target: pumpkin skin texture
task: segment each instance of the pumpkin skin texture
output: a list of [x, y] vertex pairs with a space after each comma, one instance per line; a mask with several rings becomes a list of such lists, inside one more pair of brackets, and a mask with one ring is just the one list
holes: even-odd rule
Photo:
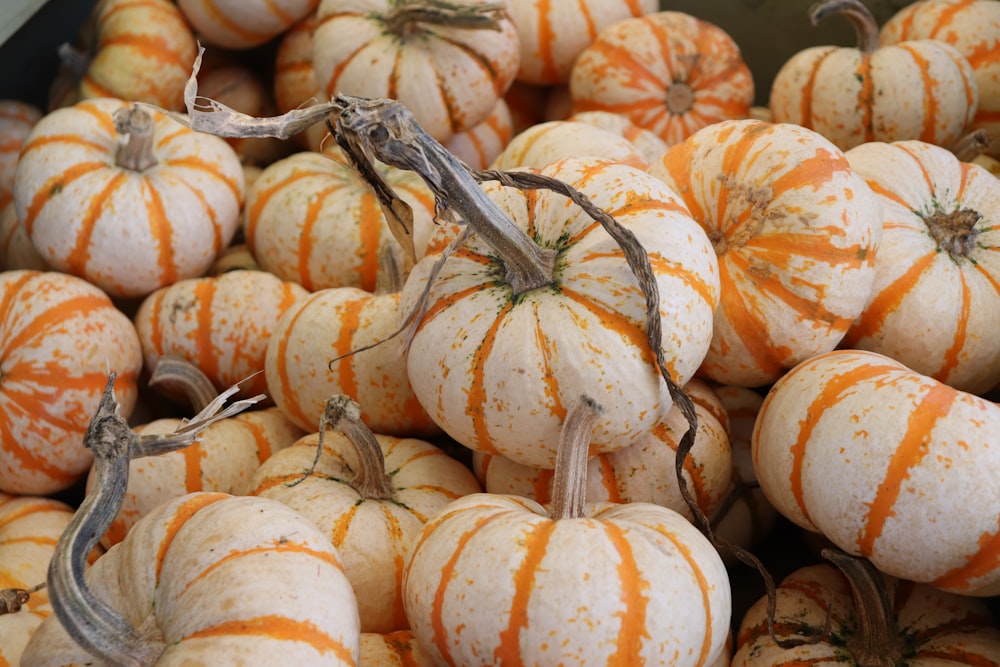
[[810, 47], [793, 55], [776, 74], [770, 91], [769, 106], [775, 122], [797, 124], [817, 131], [843, 150], [868, 141], [894, 141], [915, 139], [948, 147], [960, 138], [974, 117], [979, 103], [979, 95], [973, 71], [968, 61], [952, 45], [935, 40], [915, 40], [884, 46], [878, 44], [877, 29], [872, 18], [875, 43], [856, 47], [820, 46]]
[[[391, 235], [376, 196], [357, 174], [338, 148], [323, 154], [308, 152], [298, 153], [268, 166], [248, 191], [245, 230], [248, 247], [261, 266], [284, 280], [297, 282], [310, 291], [339, 287], [354, 287], [373, 292], [376, 283], [379, 245]], [[420, 254], [433, 227], [434, 199], [419, 176], [411, 172], [383, 166], [378, 169], [385, 180], [411, 207], [414, 217], [414, 246]]]
[[538, 2], [534, 0], [510, 0], [509, 5], [520, 39], [520, 64], [516, 79], [529, 84], [540, 85], [564, 84], [568, 82], [573, 65], [582, 51], [596, 39], [603, 29], [618, 21], [655, 12], [660, 4], [655, 0], [582, 0], [555, 2]]
[[505, 100], [501, 97], [491, 113], [484, 121], [469, 129], [453, 135], [446, 148], [472, 169], [485, 169], [492, 163], [512, 139], [513, 133], [511, 114]]
[[763, 492], [778, 511], [801, 528], [820, 533], [849, 554], [865, 557], [884, 573], [963, 595], [987, 596], [1000, 594], [1000, 564], [996, 557], [1000, 534], [1000, 482], [994, 472], [1000, 464], [1000, 453], [993, 445], [1000, 418], [1000, 406], [973, 395], [955, 390], [882, 355], [864, 351], [839, 350], [814, 357], [791, 370], [770, 389], [761, 408], [752, 438], [753, 463]]
[[747, 117], [754, 98], [753, 77], [735, 41], [721, 28], [682, 12], [661, 11], [638, 18], [626, 19], [606, 28], [580, 55], [573, 66], [569, 84], [572, 111], [607, 111], [624, 115], [637, 125], [652, 131], [669, 146], [679, 143], [699, 129], [718, 121]]
[[213, 277], [187, 279], [158, 290], [141, 302], [134, 319], [147, 369], [152, 372], [163, 355], [176, 355], [198, 367], [219, 390], [241, 383], [239, 395], [245, 397], [268, 392], [263, 371], [267, 345], [277, 321], [286, 310], [308, 293], [300, 284], [285, 281], [265, 271], [235, 270]]
[[620, 135], [629, 140], [635, 146], [646, 163], [650, 164], [659, 159], [668, 147], [666, 143], [650, 130], [641, 127], [632, 122], [627, 116], [621, 114], [603, 111], [583, 111], [572, 114], [565, 120], [588, 123]]
[[553, 162], [566, 158], [593, 157], [616, 161], [644, 170], [649, 164], [635, 144], [619, 134], [588, 123], [563, 120], [554, 120], [534, 125], [513, 138], [491, 164], [491, 169], [504, 170], [525, 167], [540, 169]]
[[312, 475], [304, 476], [313, 463], [319, 439], [319, 433], [307, 435], [288, 448], [276, 454], [258, 468], [251, 481], [251, 494], [283, 502], [310, 519], [324, 532], [337, 550], [358, 600], [362, 632], [389, 632], [409, 627], [402, 600], [402, 574], [413, 540], [426, 521], [446, 504], [460, 497], [481, 491], [479, 484], [467, 468], [430, 443], [417, 439], [374, 435], [383, 454], [389, 489], [388, 498], [366, 498], [352, 483], [359, 471], [359, 456], [350, 441], [340, 433], [328, 432], [324, 434], [323, 451]]
[[118, 99], [92, 99], [48, 114], [36, 124], [26, 142], [15, 173], [14, 198], [18, 216], [40, 254], [55, 269], [83, 277], [116, 298], [137, 298], [177, 281], [202, 275], [230, 242], [238, 228], [244, 195], [244, 174], [237, 155], [223, 139], [189, 130], [165, 115], [150, 111], [154, 123], [151, 152], [157, 163], [140, 171], [117, 165], [121, 136], [115, 131], [114, 113], [131, 105]]
[[853, 172], [842, 152], [816, 132], [798, 126], [745, 119], [720, 122], [704, 128], [669, 150], [648, 169], [678, 192], [695, 218], [704, 228], [718, 255], [721, 287], [720, 307], [715, 312], [713, 341], [699, 375], [721, 384], [755, 387], [769, 384], [798, 362], [834, 348], [867, 303], [875, 277], [875, 255], [881, 236], [881, 214], [878, 201], [862, 178]]
[[142, 368], [142, 356], [138, 336], [131, 322], [100, 289], [79, 278], [60, 273], [23, 270], [0, 272], [0, 424], [0, 491], [19, 495], [48, 495], [68, 488], [87, 471], [94, 455], [81, 443], [92, 415], [98, 406], [109, 372], [118, 373], [115, 390], [122, 417], [128, 418], [136, 404], [138, 375]]
[[[163, 652], [153, 665], [209, 665], [224, 667], [252, 664], [281, 664], [287, 661], [305, 665], [338, 667], [357, 666], [359, 631], [356, 602], [337, 555], [326, 537], [309, 521], [281, 503], [262, 498], [233, 496], [217, 493], [195, 493], [164, 503], [138, 523], [125, 540], [96, 561], [87, 573], [87, 581], [98, 597], [119, 611], [133, 627], [147, 629], [150, 645], [163, 645]], [[97, 661], [72, 641], [53, 614], [39, 626], [25, 650], [22, 667], [54, 667], [58, 665], [77, 664], [111, 667], [104, 661]]]
[[246, 49], [261, 45], [283, 33], [294, 24], [314, 11], [320, 0], [283, 0], [276, 2], [265, 0], [178, 0], [178, 6], [203, 41], [230, 49]]
[[11, 199], [7, 205], [0, 210], [0, 270], [27, 270], [48, 271], [52, 269], [38, 252], [32, 243], [23, 225], [18, 220], [16, 208]]
[[[439, 426], [459, 443], [473, 450], [502, 455], [520, 464], [553, 469], [557, 442], [567, 408], [585, 389], [607, 408], [595, 427], [591, 453], [614, 451], [637, 441], [672, 404], [645, 338], [645, 302], [619, 248], [596, 222], [559, 195], [542, 191], [526, 193], [487, 182], [485, 191], [521, 228], [529, 230], [539, 246], [556, 249], [554, 284], [512, 297], [513, 288], [503, 280], [504, 270], [489, 245], [474, 233], [446, 262], [430, 292], [427, 310], [416, 329], [407, 354], [408, 375], [417, 398]], [[717, 261], [706, 236], [677, 197], [662, 182], [630, 166], [598, 159], [565, 159], [549, 165], [542, 172], [574, 186], [634, 233], [647, 251], [658, 284], [665, 360], [674, 381], [683, 387], [699, 367], [709, 344], [712, 314], [718, 302]], [[409, 313], [423, 290], [430, 268], [458, 230], [442, 224], [431, 238], [427, 255], [415, 265], [404, 286], [400, 313]]]
[[420, 643], [441, 665], [563, 664], [711, 665], [724, 649], [730, 615], [730, 590], [726, 572], [718, 553], [687, 519], [672, 511], [650, 503], [596, 504], [581, 518], [551, 519], [541, 505], [517, 495], [474, 494], [450, 503], [424, 526], [411, 554], [404, 578], [405, 603], [412, 630]]
[[[28, 590], [46, 580], [48, 566], [60, 536], [72, 518], [74, 511], [72, 507], [58, 500], [41, 496], [16, 496], [0, 493], [0, 589], [17, 588]], [[0, 665], [19, 665], [22, 652], [31, 635], [40, 623], [52, 613], [46, 588], [32, 593], [19, 612], [0, 615]], [[104, 550], [94, 550], [93, 559]]]
[[[776, 645], [768, 634], [766, 618], [766, 599], [759, 600], [744, 616], [737, 639], [737, 651], [731, 667], [798, 667], [802, 665], [860, 665], [847, 645], [856, 637], [855, 603], [846, 579], [834, 566], [822, 564], [800, 568], [785, 578], [777, 590], [775, 629], [778, 638], [792, 638], [812, 631], [817, 634], [823, 631], [829, 613], [831, 622], [829, 639], [816, 643], [785, 649]], [[1000, 652], [1000, 632], [990, 620], [989, 612], [982, 602], [968, 597], [945, 593], [928, 586], [886, 577], [890, 599], [894, 601], [898, 635], [902, 638], [904, 649], [901, 664], [911, 667], [945, 667], [965, 665], [993, 665]]]
[[950, 151], [917, 140], [890, 143], [874, 142], [853, 148], [845, 154], [854, 171], [863, 176], [881, 201], [884, 234], [875, 264], [875, 279], [870, 302], [845, 335], [844, 346], [877, 352], [893, 358], [916, 371], [964, 391], [982, 394], [1000, 382], [1000, 340], [994, 335], [1000, 325], [1000, 263], [992, 249], [998, 242], [993, 222], [1000, 214], [1000, 181], [980, 166], [959, 161]]
[[[447, 24], [427, 26], [418, 22], [408, 22], [396, 29], [390, 23], [394, 12], [406, 3], [399, 0], [322, 0], [317, 11], [318, 23], [313, 35], [312, 60], [316, 78], [327, 99], [338, 93], [363, 97], [383, 97], [397, 100], [409, 109], [423, 129], [441, 143], [446, 143], [454, 133], [468, 130], [487, 118], [516, 75], [519, 63], [519, 36], [505, 8], [496, 13], [499, 29], [476, 29]], [[458, 0], [450, 4], [465, 8], [474, 8], [488, 0]]]
[[971, 129], [980, 128], [1000, 132], [1000, 5], [990, 0], [920, 0], [898, 10], [880, 29], [880, 42], [886, 46], [914, 40], [933, 39], [948, 43], [964, 56], [972, 68], [979, 95], [977, 111], [971, 123]]
[[360, 664], [366, 667], [435, 667], [433, 660], [414, 638], [411, 630], [407, 629], [384, 634], [378, 633], [362, 633], [360, 643]]
[[197, 52], [196, 39], [178, 6], [168, 0], [101, 0], [94, 9], [95, 40], [94, 55], [78, 87], [78, 99], [110, 98], [146, 102], [175, 111], [184, 111], [184, 88]]

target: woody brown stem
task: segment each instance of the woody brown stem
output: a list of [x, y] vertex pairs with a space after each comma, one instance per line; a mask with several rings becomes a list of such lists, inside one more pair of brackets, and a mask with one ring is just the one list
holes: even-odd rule
[[877, 21], [871, 11], [859, 0], [822, 0], [813, 5], [809, 10], [809, 19], [814, 26], [829, 15], [836, 14], [842, 14], [850, 21], [855, 31], [857, 39], [857, 48], [864, 53], [870, 54], [879, 48], [879, 30]]
[[396, 2], [394, 7], [381, 18], [388, 31], [397, 36], [404, 37], [417, 30], [420, 23], [469, 29], [487, 29], [496, 31], [502, 29], [497, 15], [503, 12], [505, 6], [501, 3], [485, 3], [478, 5], [459, 4], [442, 0], [410, 0], [403, 2]]
[[384, 455], [375, 434], [362, 422], [361, 409], [357, 402], [345, 395], [341, 394], [330, 397], [327, 402], [320, 421], [318, 450], [323, 451], [323, 434], [327, 427], [344, 435], [353, 446], [357, 454], [359, 463], [351, 486], [365, 499], [390, 499], [394, 496], [391, 479], [385, 472]]
[[595, 423], [603, 411], [603, 407], [587, 395], [582, 394], [565, 418], [560, 435], [552, 484], [552, 503], [549, 515], [553, 519], [579, 518], [584, 516], [585, 511], [589, 448]]
[[218, 393], [210, 379], [200, 368], [183, 358], [173, 355], [165, 355], [159, 358], [148, 382], [150, 386], [161, 385], [173, 390], [178, 391], [188, 398], [195, 412], [200, 412], [214, 400]]
[[898, 667], [903, 653], [903, 641], [898, 631], [892, 602], [889, 597], [883, 576], [868, 559], [850, 555], [838, 549], [828, 549], [821, 550], [822, 556], [833, 563], [847, 578], [853, 595], [857, 626], [855, 634], [848, 640], [848, 648], [858, 667]]
[[28, 589], [20, 588], [9, 588], [0, 590], [0, 615], [18, 612], [30, 599], [31, 594], [40, 590], [45, 587], [45, 582], [42, 582]]
[[151, 114], [137, 105], [131, 107], [118, 109], [113, 116], [116, 132], [123, 137], [116, 158], [116, 165], [129, 170], [141, 172], [156, 165], [157, 161], [152, 151], [154, 136], [154, 122]]

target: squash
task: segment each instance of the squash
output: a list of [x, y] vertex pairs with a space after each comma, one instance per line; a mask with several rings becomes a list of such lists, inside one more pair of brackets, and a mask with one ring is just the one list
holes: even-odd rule
[[519, 81], [535, 85], [567, 84], [574, 63], [584, 49], [594, 41], [605, 28], [619, 21], [655, 12], [659, 5], [658, 0], [582, 0], [555, 2], [538, 2], [534, 0], [509, 0], [510, 10], [520, 38], [520, 63], [517, 75]]
[[408, 629], [385, 633], [362, 633], [360, 640], [360, 664], [366, 667], [434, 667], [435, 663], [428, 654], [413, 637], [413, 632]]
[[505, 4], [478, 0], [322, 0], [317, 11], [318, 22], [313, 34], [312, 64], [319, 84], [327, 99], [338, 93], [362, 97], [396, 99], [408, 108], [426, 131], [440, 142], [447, 142], [453, 134], [470, 129], [487, 118], [516, 75], [519, 63], [519, 38]]
[[682, 12], [660, 11], [640, 17], [622, 20], [606, 28], [581, 53], [573, 65], [569, 83], [572, 112], [604, 111], [622, 114], [638, 126], [651, 130], [669, 146], [678, 143], [703, 127], [722, 120], [743, 118], [747, 116], [755, 95], [753, 78], [736, 42], [720, 27]]
[[431, 443], [413, 438], [399, 438], [372, 433], [361, 421], [361, 407], [346, 395], [331, 396], [319, 423], [319, 430], [278, 453], [258, 468], [251, 481], [251, 494], [281, 501], [315, 522], [336, 548], [358, 600], [362, 632], [387, 632], [409, 628], [402, 601], [402, 572], [413, 538], [430, 516], [450, 501], [482, 490], [470, 470]]
[[470, 129], [454, 134], [445, 146], [472, 169], [486, 169], [508, 144], [513, 137], [512, 117], [504, 98], [501, 97], [488, 117], [483, 121]]
[[838, 350], [816, 356], [796, 366], [774, 384], [760, 409], [752, 439], [753, 464], [763, 493], [779, 512], [801, 528], [820, 533], [849, 554], [865, 557], [886, 574], [963, 595], [988, 596], [1000, 594], [1000, 562], [996, 557], [1000, 534], [1000, 481], [994, 473], [1000, 463], [1000, 450], [992, 444], [1000, 419], [1000, 406], [969, 393], [958, 391], [880, 354], [855, 350]]
[[[318, 23], [317, 13], [314, 11], [293, 25], [279, 38], [275, 55], [273, 79], [273, 91], [275, 102], [279, 112], [284, 113], [312, 104], [318, 103], [327, 97], [317, 82], [312, 61], [313, 33]], [[324, 124], [318, 122], [293, 138], [302, 148], [319, 152], [329, 134]]]
[[223, 139], [188, 129], [166, 115], [114, 99], [104, 98], [85, 101], [47, 114], [34, 127], [25, 144], [15, 173], [14, 196], [18, 217], [39, 253], [53, 268], [87, 279], [114, 297], [139, 298], [179, 280], [202, 275], [235, 235], [244, 196], [244, 177], [238, 156]]
[[0, 366], [3, 370], [3, 380], [0, 384], [0, 492], [23, 495], [46, 495], [67, 489], [87, 471], [94, 457], [81, 440], [102, 393], [108, 369], [119, 374], [117, 389], [121, 414], [128, 418], [136, 404], [138, 376], [142, 368], [142, 354], [137, 332], [130, 321], [99, 288], [81, 279], [63, 273], [25, 270], [0, 272]]
[[817, 132], [795, 125], [743, 119], [718, 122], [702, 129], [670, 149], [647, 170], [675, 189], [712, 242], [720, 265], [720, 304], [714, 315], [712, 345], [699, 371], [700, 376], [718, 383], [754, 387], [769, 384], [798, 362], [836, 347], [868, 302], [875, 276], [875, 258], [883, 228], [879, 202], [861, 175], [855, 174], [841, 151]]
[[567, 121], [588, 123], [620, 135], [629, 140], [638, 150], [643, 159], [647, 164], [651, 164], [661, 157], [669, 146], [652, 131], [634, 124], [627, 116], [617, 113], [602, 111], [582, 111], [573, 114], [566, 118]]
[[719, 555], [704, 536], [682, 516], [664, 507], [647, 503], [586, 505], [584, 494], [588, 442], [600, 409], [591, 399], [582, 397], [571, 409], [560, 445], [552, 507], [548, 510], [534, 501], [515, 495], [473, 494], [447, 504], [420, 530], [405, 570], [403, 585], [406, 610], [415, 637], [437, 664], [463, 666], [517, 664], [671, 665], [677, 667], [712, 664], [723, 653], [730, 620], [730, 592], [728, 576]]
[[976, 114], [979, 102], [979, 92], [970, 63], [953, 47], [937, 40], [916, 40], [880, 46], [876, 20], [861, 0], [825, 0], [811, 7], [810, 18], [814, 24], [828, 16], [841, 13], [851, 21], [858, 38], [858, 47], [815, 46], [796, 53], [777, 72], [771, 87], [769, 105], [775, 122], [798, 124], [817, 131], [843, 150], [868, 141], [894, 141], [914, 139], [948, 147], [962, 136]]
[[19, 221], [14, 203], [11, 199], [0, 211], [0, 270], [28, 270], [47, 271], [52, 269], [38, 252], [32, 243], [23, 225]]
[[990, 0], [919, 0], [902, 7], [883, 24], [879, 33], [880, 43], [886, 46], [914, 40], [933, 39], [945, 42], [954, 47], [970, 63], [978, 89], [979, 103], [970, 127], [996, 132], [1000, 131], [1000, 33], [1000, 5]]
[[4, 209], [12, 200], [12, 191], [17, 162], [24, 144], [32, 128], [43, 117], [43, 112], [33, 105], [16, 100], [0, 100], [0, 210]]
[[551, 163], [564, 158], [577, 158], [594, 157], [615, 161], [644, 170], [649, 164], [637, 146], [620, 133], [586, 122], [563, 120], [553, 120], [534, 125], [512, 138], [490, 165], [491, 169], [506, 170], [522, 167], [540, 169]]
[[850, 149], [845, 155], [855, 173], [866, 179], [880, 201], [883, 221], [882, 243], [875, 261], [875, 278], [870, 301], [846, 333], [842, 346], [876, 352], [892, 357], [912, 369], [966, 392], [982, 394], [1000, 382], [1000, 342], [994, 337], [1000, 300], [996, 287], [1000, 277], [1000, 263], [993, 258], [993, 221], [1000, 212], [1000, 181], [981, 167], [963, 162], [945, 148], [914, 140], [888, 143], [872, 142]]
[[282, 34], [298, 21], [315, 11], [320, 0], [177, 0], [179, 9], [197, 32], [201, 41], [231, 49], [241, 50], [259, 46]]

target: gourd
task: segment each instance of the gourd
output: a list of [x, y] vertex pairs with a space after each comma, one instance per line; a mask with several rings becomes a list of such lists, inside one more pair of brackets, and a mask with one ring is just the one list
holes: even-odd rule
[[492, 163], [509, 143], [513, 136], [512, 117], [504, 98], [501, 97], [488, 117], [483, 121], [470, 129], [454, 134], [447, 144], [448, 149], [472, 169], [485, 169]]
[[242, 50], [261, 45], [282, 34], [294, 24], [315, 10], [320, 0], [281, 0], [277, 2], [266, 0], [178, 0], [178, 7], [203, 41], [230, 49]]
[[34, 126], [24, 146], [15, 174], [14, 197], [18, 217], [39, 253], [54, 269], [82, 277], [116, 298], [140, 298], [177, 281], [202, 275], [234, 237], [244, 196], [244, 178], [240, 161], [231, 147], [220, 138], [187, 129], [168, 116], [118, 99], [103, 98], [86, 101], [49, 113]]
[[796, 53], [778, 71], [771, 86], [769, 105], [775, 122], [798, 124], [817, 131], [843, 150], [868, 141], [894, 141], [915, 139], [947, 147], [963, 135], [976, 113], [979, 102], [978, 89], [970, 63], [950, 44], [934, 40], [915, 40], [884, 46], [879, 45], [878, 27], [870, 11], [860, 0], [825, 0], [811, 7], [809, 16], [814, 24], [830, 15], [841, 13], [850, 20], [857, 34], [858, 47], [815, 46]]
[[513, 137], [491, 164], [492, 169], [507, 170], [522, 167], [540, 169], [553, 162], [566, 158], [579, 158], [592, 157], [615, 161], [644, 170], [649, 164], [636, 145], [621, 134], [586, 122], [563, 120], [553, 120], [534, 125]]
[[626, 115], [604, 111], [580, 111], [566, 118], [567, 121], [588, 123], [623, 136], [635, 146], [646, 163], [651, 164], [661, 157], [668, 147], [666, 143], [656, 134], [652, 131], [634, 124]]
[[625, 19], [607, 27], [581, 53], [573, 65], [569, 85], [572, 112], [604, 111], [622, 114], [638, 126], [651, 130], [669, 146], [678, 143], [703, 127], [722, 120], [745, 118], [754, 99], [754, 80], [736, 42], [720, 27], [682, 12], [660, 11], [640, 17]]
[[17, 161], [24, 144], [32, 128], [43, 116], [42, 111], [33, 105], [16, 100], [0, 100], [0, 210], [4, 209], [12, 200], [12, 190]]

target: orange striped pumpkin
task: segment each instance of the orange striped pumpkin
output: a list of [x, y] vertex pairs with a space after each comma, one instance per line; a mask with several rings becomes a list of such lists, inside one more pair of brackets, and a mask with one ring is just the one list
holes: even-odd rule
[[559, 84], [568, 82], [573, 64], [583, 50], [595, 40], [603, 29], [618, 21], [655, 12], [659, 6], [658, 0], [567, 0], [559, 1], [509, 0], [510, 10], [520, 38], [520, 65], [516, 79], [530, 84], [541, 85]]
[[[189, 493], [204, 491], [248, 495], [251, 478], [257, 468], [273, 454], [296, 442], [306, 432], [293, 425], [276, 406], [241, 413], [215, 423], [203, 431], [198, 442], [183, 449], [153, 457], [135, 458], [130, 461], [128, 486], [121, 508], [100, 542], [106, 549], [122, 541], [135, 524], [159, 505]], [[174, 432], [183, 423], [181, 418], [162, 418], [134, 427], [136, 434], [166, 434]], [[92, 473], [87, 480], [88, 492], [94, 482]]]
[[68, 488], [87, 471], [94, 455], [81, 442], [100, 400], [110, 371], [118, 374], [115, 391], [122, 415], [127, 418], [136, 404], [138, 376], [143, 364], [138, 334], [127, 317], [118, 310], [106, 294], [86, 281], [63, 273], [28, 271], [0, 272], [0, 366], [3, 370], [3, 380], [0, 384], [0, 492], [43, 496]]
[[[463, 496], [481, 491], [480, 485], [466, 467], [429, 442], [412, 438], [399, 438], [377, 434], [362, 446], [378, 448], [382, 466], [373, 465], [371, 455], [362, 451], [349, 437], [337, 432], [324, 433], [321, 452], [314, 471], [310, 474], [321, 434], [314, 432], [273, 456], [258, 468], [251, 481], [251, 494], [281, 501], [315, 522], [336, 548], [358, 599], [362, 632], [389, 632], [409, 627], [402, 600], [402, 573], [413, 539], [426, 521], [447, 503]], [[366, 479], [382, 479], [381, 492], [371, 494], [359, 484], [363, 472]]]
[[360, 640], [360, 664], [366, 667], [435, 667], [435, 664], [429, 655], [414, 638], [412, 631], [408, 629], [387, 633], [362, 633]]
[[[204, 492], [187, 495], [159, 506], [136, 525], [121, 544], [97, 560], [87, 573], [87, 582], [97, 597], [118, 611], [132, 627], [146, 629], [151, 654], [159, 656], [155, 664], [246, 664], [275, 665], [287, 662], [318, 667], [353, 667], [358, 664], [359, 628], [356, 601], [337, 554], [327, 538], [312, 523], [283, 504], [269, 499]], [[38, 667], [92, 663], [93, 657], [74, 643], [53, 614], [37, 628], [24, 652], [22, 667]]]
[[297, 300], [305, 297], [307, 292], [300, 284], [285, 281], [265, 271], [237, 270], [210, 277], [186, 279], [153, 292], [139, 305], [134, 320], [147, 370], [152, 372], [163, 355], [175, 355], [197, 366], [219, 391], [241, 382], [239, 396], [246, 397], [268, 392], [263, 370], [267, 344], [278, 320]]
[[23, 269], [45, 271], [51, 268], [31, 242], [23, 224], [19, 221], [15, 205], [11, 199], [0, 211], [0, 270], [19, 270]]
[[231, 49], [241, 50], [259, 46], [282, 34], [298, 21], [304, 18], [317, 8], [320, 0], [177, 0], [179, 9], [204, 42]]
[[[518, 34], [504, 6], [485, 0], [457, 0], [447, 3], [437, 3], [424, 0], [321, 0], [318, 11], [318, 24], [313, 34], [312, 60], [316, 78], [327, 99], [337, 93], [357, 96], [396, 99], [408, 108], [425, 131], [443, 144], [454, 134], [470, 129], [487, 118], [516, 75], [519, 62]], [[425, 11], [436, 12], [438, 5], [451, 6], [459, 15], [477, 11], [496, 22], [481, 28], [465, 27], [463, 20], [427, 22]]]
[[793, 368], [770, 389], [761, 408], [752, 438], [753, 463], [763, 492], [779, 512], [799, 526], [821, 534], [848, 553], [869, 559], [878, 569], [890, 575], [964, 595], [987, 596], [1000, 594], [1000, 484], [995, 473], [1000, 465], [1000, 449], [992, 445], [1000, 420], [1000, 406], [976, 396], [956, 390], [882, 355], [866, 351], [840, 350], [816, 356]]
[[93, 10], [94, 39], [93, 56], [79, 85], [77, 96], [67, 98], [73, 102], [83, 99], [110, 97], [126, 100], [146, 102], [175, 111], [184, 111], [183, 90], [198, 50], [195, 37], [177, 4], [168, 0], [100, 0]]
[[669, 149], [649, 170], [677, 191], [713, 243], [720, 264], [721, 302], [715, 313], [713, 341], [699, 374], [715, 382], [751, 387], [771, 383], [794, 364], [835, 347], [867, 303], [873, 284], [875, 255], [882, 232], [879, 203], [862, 177], [854, 173], [840, 149], [814, 131], [790, 124], [773, 124], [746, 119], [716, 122]]
[[[46, 581], [48, 565], [60, 537], [73, 516], [74, 509], [60, 500], [39, 496], [16, 496], [0, 493], [0, 590], [13, 588], [27, 591]], [[52, 613], [46, 589], [34, 591], [19, 612], [0, 615], [0, 666], [19, 666], [21, 655], [31, 635], [40, 623]], [[93, 560], [104, 551], [99, 549], [92, 554]]]
[[[142, 297], [175, 281], [202, 275], [232, 239], [237, 229], [244, 195], [244, 178], [239, 159], [224, 139], [190, 130], [166, 115], [133, 107], [121, 99], [92, 99], [49, 113], [35, 125], [25, 145], [15, 173], [14, 198], [19, 218], [40, 254], [53, 268], [85, 278], [115, 297]], [[151, 127], [140, 124], [151, 118]]]
[[967, 59], [973, 71], [979, 94], [978, 108], [971, 124], [971, 128], [984, 128], [995, 132], [1000, 131], [1000, 4], [991, 0], [921, 0], [900, 8], [880, 29], [880, 42], [886, 46], [914, 40], [933, 39], [948, 43]]
[[[450, 436], [469, 449], [504, 456], [524, 465], [553, 468], [556, 446], [569, 403], [583, 390], [602, 392], [599, 399], [608, 406], [593, 436], [593, 453], [613, 451], [637, 442], [672, 405], [645, 336], [645, 301], [619, 247], [601, 226], [560, 195], [543, 191], [527, 193], [489, 183], [484, 186], [492, 201], [540, 246], [557, 252], [552, 284], [515, 297], [495, 250], [475, 232], [445, 263], [429, 294], [427, 309], [415, 331], [407, 353], [408, 377], [420, 403]], [[569, 158], [552, 163], [541, 172], [572, 185], [633, 232], [646, 249], [658, 285], [665, 359], [674, 381], [684, 386], [701, 364], [710, 342], [712, 315], [718, 302], [718, 264], [708, 238], [679, 199], [662, 181], [634, 167], [606, 160]], [[454, 225], [441, 225], [431, 238], [426, 256], [415, 265], [404, 286], [400, 313], [409, 313], [423, 291], [431, 269], [458, 230]]]
[[[675, 470], [676, 451], [681, 438], [688, 429], [688, 423], [678, 406], [672, 406], [667, 415], [636, 443], [614, 452], [597, 454], [588, 460], [586, 496], [589, 502], [647, 502], [664, 506], [691, 519], [691, 511], [681, 495]], [[698, 423], [694, 444], [684, 464], [684, 478], [702, 511], [709, 516], [719, 506], [729, 486], [733, 467], [729, 439], [724, 426], [703, 402], [693, 397]], [[501, 457], [473, 452], [473, 469], [487, 492], [518, 495], [530, 498], [544, 505], [551, 502], [554, 471], [521, 465]], [[704, 381], [693, 379], [684, 389], [690, 393], [698, 392], [724, 415], [725, 410]]]
[[[296, 153], [267, 167], [249, 190], [246, 204], [245, 237], [249, 250], [264, 269], [285, 280], [297, 282], [310, 291], [342, 287], [353, 287], [369, 291], [375, 290], [379, 263], [379, 246], [392, 236], [375, 194], [354, 169], [339, 147], [333, 146], [322, 154], [311, 152]], [[382, 165], [378, 170], [393, 190], [410, 205], [414, 215], [413, 240], [417, 255], [421, 256], [434, 224], [434, 198], [418, 174]]]
[[630, 141], [635, 146], [646, 163], [650, 164], [659, 159], [668, 148], [667, 144], [656, 134], [652, 131], [634, 124], [626, 115], [604, 111], [582, 111], [573, 114], [565, 119], [569, 121], [589, 123], [603, 129], [616, 133]]
[[[757, 601], [743, 617], [737, 639], [737, 651], [731, 667], [795, 667], [831, 664], [861, 665], [860, 656], [855, 651], [864, 628], [858, 623], [857, 602], [844, 576], [832, 565], [820, 564], [801, 568], [788, 575], [777, 589], [774, 629], [779, 639], [802, 639], [828, 634], [823, 640], [790, 648], [780, 648], [769, 634], [766, 597]], [[885, 586], [894, 606], [892, 622], [896, 625], [895, 632], [881, 639], [880, 645], [873, 648], [891, 664], [905, 664], [911, 667], [942, 665], [993, 666], [1000, 655], [1000, 632], [992, 621], [987, 606], [975, 599], [941, 592], [925, 585], [888, 578]]]
[[886, 354], [914, 370], [964, 391], [981, 394], [1000, 383], [1000, 342], [995, 335], [996, 313], [1000, 307], [1000, 263], [994, 257], [994, 221], [1000, 213], [1000, 181], [981, 167], [959, 161], [950, 151], [918, 140], [888, 143], [876, 142], [859, 145], [845, 154], [855, 172], [865, 178], [880, 200], [883, 213], [883, 241], [875, 262], [875, 281], [870, 302], [849, 329], [842, 345]]
[[482, 122], [467, 130], [453, 135], [446, 146], [450, 152], [458, 157], [472, 169], [486, 169], [509, 143], [513, 135], [513, 121], [508, 107], [504, 99], [500, 98], [490, 115]]
[[619, 133], [589, 123], [565, 120], [553, 120], [534, 125], [515, 136], [492, 162], [491, 169], [504, 170], [525, 167], [540, 169], [561, 159], [590, 157], [611, 160], [644, 170], [649, 164], [637, 146]]
[[880, 46], [875, 18], [860, 0], [827, 0], [816, 4], [809, 13], [814, 23], [827, 15], [841, 12], [853, 23], [858, 39], [857, 47], [817, 46], [808, 48], [793, 55], [776, 74], [770, 92], [769, 106], [775, 122], [798, 124], [819, 132], [843, 150], [868, 141], [894, 141], [915, 139], [947, 147], [962, 137], [977, 111], [979, 100], [978, 89], [970, 63], [953, 47], [937, 40], [916, 40]]
[[16, 167], [22, 148], [32, 128], [44, 114], [34, 105], [15, 100], [0, 100], [0, 210], [4, 209], [12, 200], [12, 192]]
[[652, 130], [670, 146], [678, 143], [703, 127], [722, 120], [747, 117], [755, 95], [752, 75], [735, 41], [718, 26], [682, 12], [661, 11], [641, 17], [623, 20], [605, 29], [580, 55], [573, 66], [569, 82], [572, 111], [608, 111], [625, 115], [638, 126]]
[[[315, 11], [289, 28], [279, 39], [275, 55], [273, 78], [273, 90], [275, 102], [279, 112], [283, 113], [312, 104], [319, 104], [328, 97], [321, 89], [316, 79], [312, 62], [313, 32], [319, 22]], [[297, 135], [293, 139], [306, 149], [320, 151], [329, 132], [323, 123], [316, 123]]]

